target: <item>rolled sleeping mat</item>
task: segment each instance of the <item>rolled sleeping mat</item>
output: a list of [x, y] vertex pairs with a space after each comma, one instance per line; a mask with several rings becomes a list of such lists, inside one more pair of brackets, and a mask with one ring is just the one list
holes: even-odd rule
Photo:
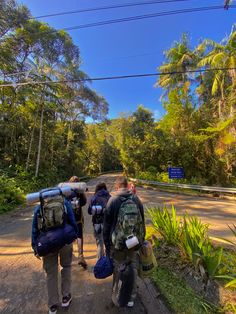
[[26, 195], [26, 202], [29, 204], [31, 204], [39, 201], [40, 199], [40, 195], [44, 198], [51, 197], [62, 194], [65, 196], [69, 196], [72, 192], [71, 188], [67, 186], [63, 186], [65, 187], [57, 188], [59, 187], [45, 189], [38, 192], [30, 193]]
[[73, 190], [75, 190], [79, 192], [80, 193], [86, 192], [87, 190], [87, 184], [84, 182], [63, 182], [58, 184], [58, 187], [62, 188], [68, 186], [66, 187], [70, 187]]

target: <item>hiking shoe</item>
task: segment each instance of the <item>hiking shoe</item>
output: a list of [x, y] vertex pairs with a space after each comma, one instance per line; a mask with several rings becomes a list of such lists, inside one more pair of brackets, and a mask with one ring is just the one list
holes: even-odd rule
[[72, 300], [72, 298], [71, 294], [68, 295], [63, 297], [62, 300], [62, 307], [64, 308], [69, 307], [70, 304]]
[[58, 306], [56, 305], [54, 305], [50, 307], [49, 310], [49, 314], [56, 314], [57, 312]]
[[134, 307], [134, 301], [130, 301], [127, 303], [127, 307], [131, 308]]
[[85, 269], [87, 269], [87, 265], [88, 266], [83, 256], [79, 256], [78, 261], [78, 265], [79, 265]]

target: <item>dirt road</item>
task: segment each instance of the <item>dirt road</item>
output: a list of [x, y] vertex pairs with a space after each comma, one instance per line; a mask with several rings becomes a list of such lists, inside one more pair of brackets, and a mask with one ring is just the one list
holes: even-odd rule
[[[0, 313], [8, 314], [12, 313], [16, 314], [21, 313], [28, 314], [32, 313], [37, 314], [47, 313], [47, 298], [45, 281], [45, 277], [42, 267], [42, 262], [35, 258], [32, 252], [30, 242], [32, 215], [33, 208], [28, 208], [23, 209], [6, 214], [0, 216], [1, 227], [0, 232], [0, 280], [1, 284], [0, 297]], [[152, 314], [156, 313], [161, 314], [168, 314], [169, 312], [163, 305], [161, 301], [153, 291], [149, 291], [150, 287], [147, 283], [139, 282], [139, 296], [133, 310], [118, 310], [112, 306], [110, 299], [111, 289], [111, 277], [105, 280], [96, 280], [93, 275], [92, 268], [96, 261], [96, 247], [92, 232], [91, 218], [86, 213], [87, 207], [84, 208], [85, 220], [85, 254], [89, 267], [87, 271], [82, 270], [77, 264], [77, 251], [75, 246], [72, 272], [73, 276], [73, 283], [72, 287], [73, 299], [70, 309], [67, 313], [74, 314], [82, 313], [87, 314], [93, 313], [97, 314], [108, 313], [110, 314], [131, 312], [137, 314], [145, 313]], [[225, 236], [231, 235], [228, 231], [226, 223], [235, 223], [236, 219], [236, 203], [228, 201], [218, 201], [210, 199], [177, 195], [138, 188], [138, 194], [146, 205], [157, 205], [163, 203], [174, 203], [181, 214], [187, 208], [190, 214], [194, 213], [213, 224], [211, 227], [214, 234]], [[101, 179], [106, 182], [110, 190], [112, 190], [116, 175], [109, 174], [88, 182], [89, 189], [88, 200], [93, 193], [96, 183]]]

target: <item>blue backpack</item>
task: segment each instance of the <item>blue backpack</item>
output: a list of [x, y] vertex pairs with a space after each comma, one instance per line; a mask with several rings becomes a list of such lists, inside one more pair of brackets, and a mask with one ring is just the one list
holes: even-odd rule
[[[44, 256], [50, 253], [60, 250], [63, 246], [67, 244], [71, 244], [77, 237], [74, 227], [67, 223], [67, 217], [66, 208], [64, 202], [64, 197], [60, 189], [58, 188], [56, 189], [52, 189], [44, 190], [40, 192], [40, 212], [38, 215], [38, 228], [40, 232], [36, 242], [36, 251], [39, 256]], [[59, 195], [51, 196], [53, 197], [44, 198], [44, 191], [57, 190]]]
[[107, 256], [102, 256], [97, 262], [94, 268], [94, 274], [95, 278], [99, 279], [103, 279], [108, 277], [112, 275], [113, 273], [113, 262], [111, 258]]

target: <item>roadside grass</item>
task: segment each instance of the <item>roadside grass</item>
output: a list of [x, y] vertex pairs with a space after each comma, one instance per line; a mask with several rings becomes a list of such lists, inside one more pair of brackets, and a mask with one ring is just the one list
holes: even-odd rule
[[167, 268], [162, 266], [158, 266], [152, 277], [154, 283], [158, 288], [165, 299], [170, 308], [177, 314], [194, 314], [219, 313], [216, 307], [214, 307], [208, 303], [202, 298], [197, 295], [183, 280], [172, 271]]
[[[152, 241], [154, 245], [154, 250], [158, 263], [158, 267], [153, 277], [154, 281], [172, 309], [176, 313], [184, 313], [188, 314], [203, 313], [236, 313], [236, 288], [235, 284], [236, 272], [236, 250], [215, 246], [208, 235], [208, 225], [201, 222], [200, 218], [194, 217], [190, 217], [186, 214], [181, 218], [177, 216], [174, 206], [169, 209], [164, 206], [163, 208], [157, 207], [146, 209], [152, 222], [147, 228], [146, 238]], [[235, 235], [236, 227], [234, 226], [231, 230]]]
[[[225, 250], [223, 251], [221, 267], [219, 270], [217, 278], [218, 280], [222, 280], [226, 288], [230, 288], [231, 290], [235, 292], [235, 307], [233, 304], [232, 306], [234, 310], [234, 313], [236, 313], [236, 242], [231, 241], [227, 241], [230, 243], [234, 245], [234, 250]], [[236, 225], [233, 225], [233, 227], [229, 226], [229, 227], [236, 239]]]
[[221, 266], [219, 270], [219, 275], [230, 275], [228, 276], [235, 275], [236, 277], [236, 251], [231, 250], [227, 249], [226, 251], [226, 248], [223, 252]]

